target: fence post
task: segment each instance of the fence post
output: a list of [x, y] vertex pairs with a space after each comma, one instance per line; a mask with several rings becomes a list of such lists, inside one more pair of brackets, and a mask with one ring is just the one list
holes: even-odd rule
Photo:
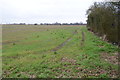
[[85, 39], [85, 35], [83, 31], [82, 32], [82, 37], [81, 44], [79, 45], [83, 46], [84, 44]]

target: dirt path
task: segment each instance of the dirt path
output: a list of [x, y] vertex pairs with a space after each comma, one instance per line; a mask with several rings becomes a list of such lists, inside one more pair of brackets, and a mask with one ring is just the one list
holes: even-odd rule
[[65, 44], [71, 40], [74, 35], [78, 33], [76, 29], [69, 38], [68, 38], [62, 43], [56, 47], [51, 50], [51, 51], [55, 51], [54, 52], [62, 48]]

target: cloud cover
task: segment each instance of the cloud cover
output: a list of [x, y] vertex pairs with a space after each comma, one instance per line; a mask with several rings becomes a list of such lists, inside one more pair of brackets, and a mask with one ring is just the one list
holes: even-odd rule
[[47, 23], [59, 22], [64, 23], [68, 22], [66, 23], [77, 22], [82, 22], [86, 23], [86, 18], [87, 20], [85, 13], [86, 15], [86, 11], [90, 6], [91, 5], [92, 5], [94, 1], [102, 1], [100, 0], [0, 0], [0, 10], [1, 10], [0, 14], [1, 18], [2, 18], [1, 23], [22, 23], [20, 22], [29, 23], [42, 23], [49, 22]]

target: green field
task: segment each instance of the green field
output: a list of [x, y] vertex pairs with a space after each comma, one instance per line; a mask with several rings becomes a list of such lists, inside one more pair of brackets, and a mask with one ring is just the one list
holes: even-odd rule
[[[2, 28], [2, 65], [3, 73], [2, 77], [5, 78], [98, 78], [110, 78], [108, 77], [116, 78], [118, 74], [118, 63], [117, 59], [118, 57], [117, 50], [118, 50], [117, 46], [115, 46], [106, 42], [101, 40], [100, 38], [96, 36], [91, 32], [89, 32], [85, 26], [62, 25], [3, 25]], [[82, 32], [84, 32], [85, 37], [84, 35], [85, 40], [83, 42], [82, 39]]]

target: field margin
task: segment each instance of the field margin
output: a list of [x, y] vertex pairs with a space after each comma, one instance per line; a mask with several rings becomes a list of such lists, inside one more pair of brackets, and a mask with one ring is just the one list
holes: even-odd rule
[[0, 24], [0, 78], [2, 78], [2, 26], [4, 25]]

